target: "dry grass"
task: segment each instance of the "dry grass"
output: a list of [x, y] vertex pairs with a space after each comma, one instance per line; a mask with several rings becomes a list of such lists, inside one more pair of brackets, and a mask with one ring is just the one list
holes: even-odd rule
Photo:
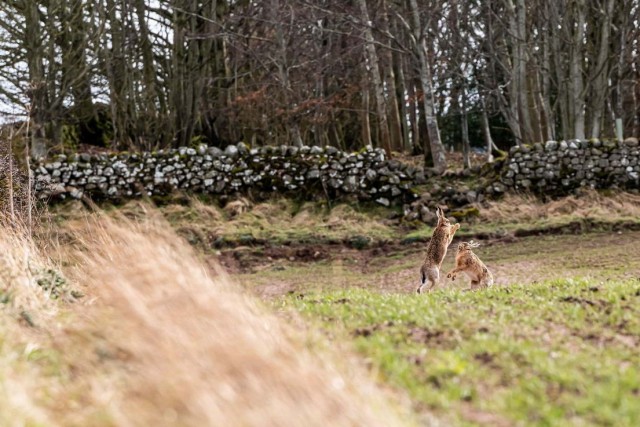
[[489, 203], [487, 207], [480, 209], [480, 218], [484, 221], [495, 223], [532, 222], [553, 217], [572, 216], [576, 218], [587, 218], [601, 220], [628, 218], [640, 218], [640, 195], [623, 192], [605, 195], [594, 190], [584, 190], [578, 194], [545, 203], [535, 197], [526, 195], [506, 195], [501, 200]]
[[37, 284], [38, 272], [49, 267], [47, 260], [39, 254], [36, 248], [21, 229], [8, 229], [3, 227], [0, 233], [0, 426], [27, 425], [34, 423], [47, 423], [51, 421], [39, 406], [39, 392], [43, 385], [40, 367], [27, 361], [38, 353], [43, 343], [47, 341], [45, 326], [57, 316], [58, 310], [42, 289]]
[[[33, 246], [27, 241], [0, 241], [2, 251], [13, 255], [2, 258], [4, 271], [11, 271], [14, 294], [10, 310], [1, 318], [6, 327], [0, 336], [0, 361], [0, 425], [23, 425], [34, 422], [49, 425], [137, 426], [142, 425], [249, 425], [272, 426], [327, 425], [402, 425], [394, 406], [363, 370], [329, 352], [316, 355], [296, 332], [236, 290], [222, 271], [212, 277], [189, 246], [174, 234], [157, 212], [149, 212], [152, 220], [134, 225], [126, 220], [92, 219], [76, 222], [72, 240], [60, 248], [58, 255], [70, 265], [64, 272], [85, 291], [84, 304], [52, 304], [40, 290], [34, 288], [28, 272], [34, 256], [24, 258], [25, 249]], [[40, 316], [36, 331], [22, 326], [13, 318], [25, 307]], [[26, 347], [36, 348], [43, 357], [33, 360], [23, 354]]]
[[144, 425], [162, 423], [175, 418], [188, 425], [342, 425], [363, 424], [392, 425], [397, 423], [371, 382], [361, 377], [346, 377], [328, 364], [322, 363], [298, 343], [293, 342], [277, 320], [264, 313], [251, 301], [234, 291], [223, 273], [212, 279], [189, 247], [171, 232], [166, 224], [149, 222], [135, 228], [104, 219], [85, 236], [86, 247], [77, 277], [88, 277], [87, 286], [94, 291], [110, 320], [106, 333], [108, 341], [123, 354], [130, 371], [125, 378], [125, 386], [116, 400], [118, 409], [117, 425]]
[[[243, 199], [228, 203], [223, 209], [203, 203], [196, 198], [190, 198], [187, 206], [174, 204], [163, 206], [159, 210], [178, 233], [194, 243], [198, 242], [207, 247], [218, 238], [230, 242], [241, 242], [248, 237], [277, 244], [285, 242], [334, 241], [347, 240], [357, 235], [364, 235], [376, 240], [385, 240], [393, 237], [393, 229], [385, 222], [385, 217], [388, 213], [381, 214], [374, 211], [361, 212], [356, 208], [347, 204], [338, 204], [330, 210], [315, 202], [309, 202], [299, 205], [293, 201], [282, 198], [254, 205]], [[142, 202], [131, 202], [122, 210], [129, 213], [131, 217], [144, 217], [151, 206]]]

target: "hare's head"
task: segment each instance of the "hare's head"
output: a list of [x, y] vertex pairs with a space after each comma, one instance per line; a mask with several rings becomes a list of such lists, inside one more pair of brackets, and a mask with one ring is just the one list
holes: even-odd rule
[[480, 244], [472, 240], [468, 242], [462, 242], [458, 244], [458, 252], [469, 251], [480, 246]]
[[442, 208], [440, 206], [435, 210], [438, 218], [438, 222], [436, 226], [437, 229], [444, 229], [452, 238], [454, 233], [460, 228], [460, 224], [454, 224], [452, 225], [450, 221], [446, 217]]
[[437, 227], [450, 227], [451, 225], [450, 221], [447, 219], [442, 208], [437, 206], [436, 213], [438, 220]]

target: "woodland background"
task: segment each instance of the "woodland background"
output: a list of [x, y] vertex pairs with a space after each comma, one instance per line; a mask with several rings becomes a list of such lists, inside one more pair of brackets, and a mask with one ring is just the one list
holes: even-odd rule
[[443, 172], [446, 167], [446, 151], [452, 147], [464, 151], [466, 164], [472, 146], [496, 148], [547, 140], [626, 137], [640, 134], [639, 0], [533, 0], [437, 1], [349, 0], [290, 1], [160, 0], [4, 0], [0, 5], [0, 113], [5, 123], [28, 122], [31, 151], [36, 157], [86, 144], [121, 150], [149, 150], [206, 143], [219, 148], [242, 140], [252, 145], [329, 145], [355, 151], [369, 144], [393, 152], [425, 155], [425, 164]]

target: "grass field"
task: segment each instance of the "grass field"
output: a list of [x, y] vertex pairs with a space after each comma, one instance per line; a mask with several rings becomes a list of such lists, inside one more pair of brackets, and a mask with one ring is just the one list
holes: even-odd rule
[[515, 284], [482, 292], [462, 292], [456, 289], [440, 290], [425, 296], [406, 294], [385, 294], [359, 289], [292, 294], [275, 303], [282, 310], [295, 310], [334, 339], [351, 343], [382, 381], [409, 392], [417, 411], [431, 412], [458, 425], [590, 425], [635, 426], [640, 420], [640, 354], [638, 350], [640, 331], [640, 281], [615, 281], [599, 284], [586, 280], [566, 280], [562, 279], [531, 285]]
[[[380, 382], [409, 395], [416, 414], [435, 416], [443, 425], [536, 426], [637, 426], [640, 419], [640, 232], [623, 228], [599, 232], [597, 226], [582, 233], [570, 228], [559, 234], [516, 236], [488, 239], [476, 251], [494, 273], [497, 286], [484, 292], [465, 292], [469, 282], [463, 275], [454, 282], [443, 281], [437, 291], [421, 296], [415, 295], [419, 266], [424, 255], [424, 244], [401, 245], [364, 251], [337, 249], [319, 261], [311, 263], [294, 258], [257, 262], [234, 277], [247, 288], [265, 298], [285, 317], [300, 314], [310, 328], [320, 329], [335, 346], [356, 352]], [[449, 251], [443, 267], [444, 272], [453, 267], [453, 250]], [[495, 230], [503, 226], [501, 222], [481, 224], [483, 228]], [[545, 219], [558, 225], [564, 218]], [[621, 218], [612, 216], [607, 219], [613, 223]], [[525, 222], [519, 229], [531, 226]]]
[[548, 203], [521, 197], [485, 205], [478, 216], [465, 221], [444, 262], [443, 273], [452, 268], [456, 242], [473, 238], [482, 243], [475, 251], [494, 274], [497, 285], [487, 291], [465, 292], [469, 281], [461, 274], [455, 282], [443, 280], [435, 292], [419, 296], [414, 293], [431, 227], [399, 221], [398, 213], [356, 205], [325, 206], [280, 200], [231, 210], [193, 199], [156, 208], [146, 202], [134, 202], [91, 214], [76, 202], [55, 207], [33, 240], [7, 227], [0, 236], [0, 425], [97, 425], [286, 425], [565, 426], [640, 426], [640, 264], [639, 197], [632, 194], [604, 195], [593, 193]]

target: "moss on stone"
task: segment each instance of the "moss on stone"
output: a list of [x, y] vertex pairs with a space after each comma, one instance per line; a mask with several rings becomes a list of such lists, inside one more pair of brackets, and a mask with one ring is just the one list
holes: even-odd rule
[[457, 220], [460, 221], [460, 220], [467, 219], [473, 217], [477, 217], [481, 214], [478, 208], [474, 206], [469, 207], [458, 210], [453, 211], [449, 214]]

